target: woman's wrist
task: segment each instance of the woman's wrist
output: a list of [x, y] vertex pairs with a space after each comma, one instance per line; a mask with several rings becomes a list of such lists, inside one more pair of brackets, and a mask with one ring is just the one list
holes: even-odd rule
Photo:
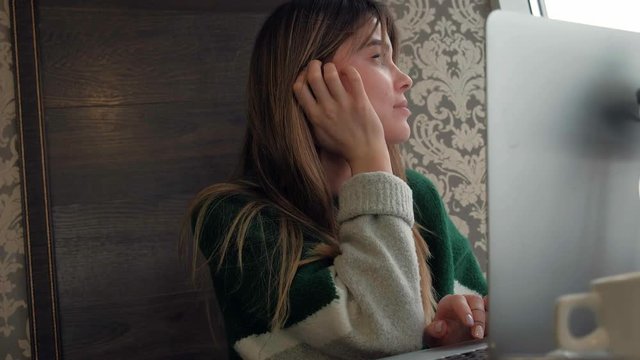
[[392, 168], [390, 158], [388, 151], [385, 146], [384, 151], [374, 151], [352, 159], [347, 159], [352, 171], [352, 176], [361, 173], [381, 171], [384, 172], [392, 173]]

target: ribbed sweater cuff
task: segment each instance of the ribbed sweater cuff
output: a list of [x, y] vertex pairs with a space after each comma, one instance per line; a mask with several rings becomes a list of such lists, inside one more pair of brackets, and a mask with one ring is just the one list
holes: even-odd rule
[[412, 192], [410, 188], [404, 181], [392, 174], [385, 172], [371, 172], [358, 174], [354, 176], [343, 184], [340, 190], [339, 199], [339, 210], [337, 218], [338, 222], [340, 223], [361, 215], [389, 215], [401, 218], [411, 226], [413, 226], [414, 220]]

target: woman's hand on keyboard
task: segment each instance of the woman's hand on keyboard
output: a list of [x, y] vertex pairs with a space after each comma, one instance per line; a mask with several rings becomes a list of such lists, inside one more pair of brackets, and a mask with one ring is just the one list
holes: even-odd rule
[[447, 295], [440, 300], [437, 307], [435, 316], [433, 320], [425, 329], [423, 338], [425, 344], [429, 347], [434, 347], [453, 344], [464, 341], [475, 339], [481, 339], [485, 337], [487, 333], [486, 328], [486, 323], [488, 307], [488, 297], [483, 298], [477, 295]]

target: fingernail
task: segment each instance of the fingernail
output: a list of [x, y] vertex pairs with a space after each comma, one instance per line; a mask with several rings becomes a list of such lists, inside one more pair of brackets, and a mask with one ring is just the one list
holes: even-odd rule
[[435, 331], [438, 333], [442, 333], [444, 329], [443, 328], [443, 322], [441, 321], [437, 321], [435, 325]]
[[473, 326], [474, 322], [474, 320], [472, 316], [470, 315], [472, 314], [467, 314], [466, 316], [466, 320], [467, 326]]
[[482, 339], [484, 336], [484, 331], [482, 326], [479, 325], [475, 328], [474, 332], [474, 336], [479, 339]]

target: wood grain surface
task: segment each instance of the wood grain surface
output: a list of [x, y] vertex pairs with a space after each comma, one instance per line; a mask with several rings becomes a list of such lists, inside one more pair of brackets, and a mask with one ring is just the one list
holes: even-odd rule
[[[88, 6], [79, 1], [42, 1], [39, 10], [39, 29], [47, 147], [63, 359], [221, 359], [227, 357], [212, 291], [193, 291], [186, 281], [186, 272], [178, 259], [177, 242], [180, 224], [189, 200], [206, 185], [225, 179], [235, 167], [244, 129], [244, 90], [251, 48], [257, 30], [271, 7], [259, 2], [216, 8], [199, 1], [181, 2], [162, 1], [152, 7], [143, 2], [101, 1]], [[212, 309], [216, 340], [212, 339], [205, 303]]]

